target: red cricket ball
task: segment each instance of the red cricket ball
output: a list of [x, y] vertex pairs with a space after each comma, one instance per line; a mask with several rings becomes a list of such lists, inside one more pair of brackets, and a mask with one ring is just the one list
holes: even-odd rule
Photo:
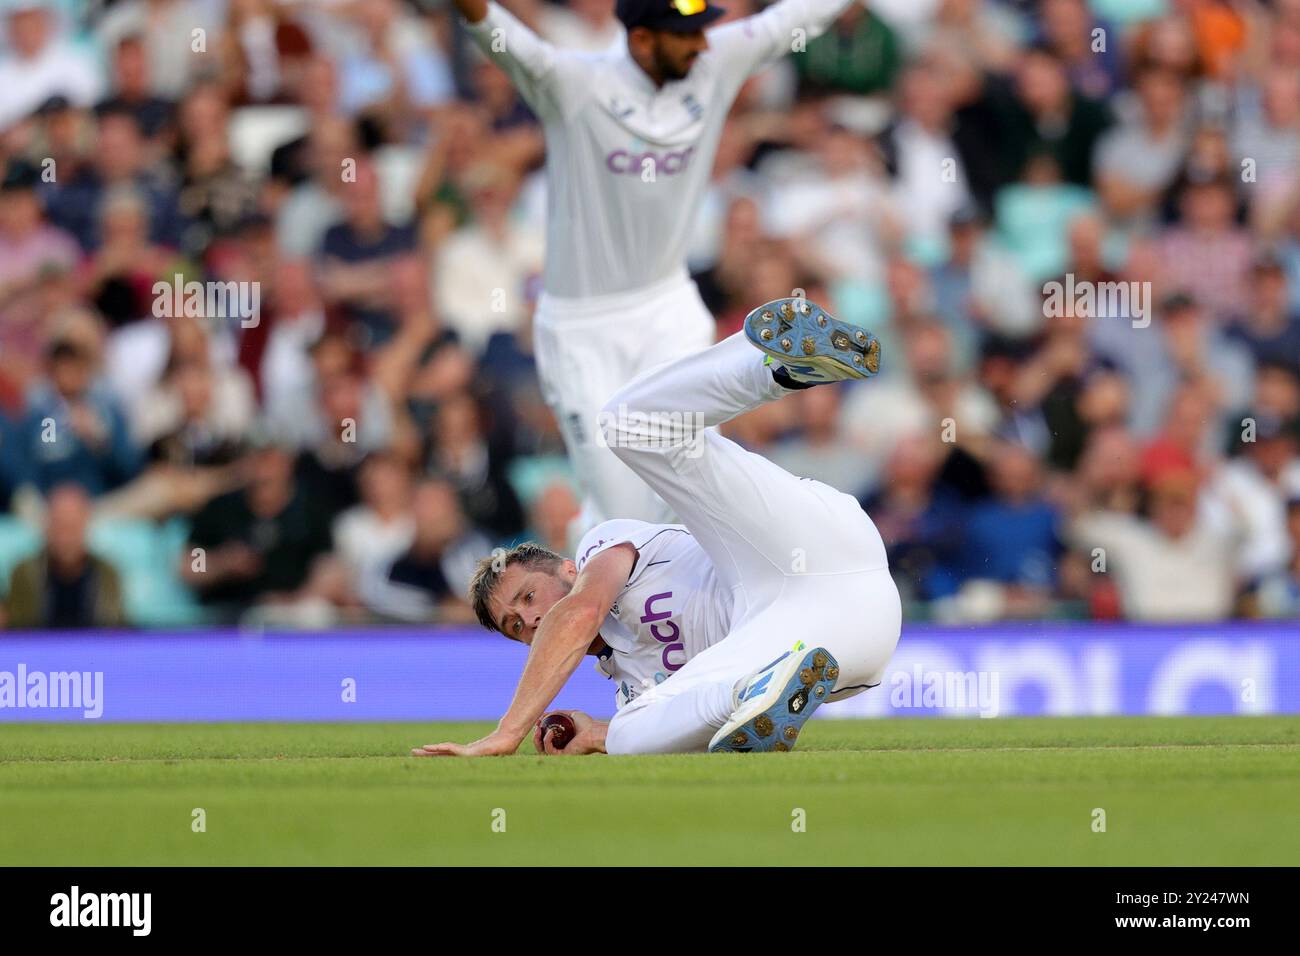
[[555, 712], [543, 716], [539, 723], [544, 741], [549, 732], [552, 745], [558, 749], [563, 749], [576, 735], [577, 729], [573, 719], [566, 714]]

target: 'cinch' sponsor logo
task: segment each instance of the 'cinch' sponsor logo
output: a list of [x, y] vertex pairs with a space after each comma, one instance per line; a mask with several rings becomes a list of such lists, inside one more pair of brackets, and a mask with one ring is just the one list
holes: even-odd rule
[[675, 175], [686, 170], [695, 149], [692, 145], [684, 150], [661, 153], [650, 151], [639, 153], [621, 149], [610, 152], [606, 157], [605, 162], [608, 170], [617, 174], [639, 175], [651, 168], [656, 174]]

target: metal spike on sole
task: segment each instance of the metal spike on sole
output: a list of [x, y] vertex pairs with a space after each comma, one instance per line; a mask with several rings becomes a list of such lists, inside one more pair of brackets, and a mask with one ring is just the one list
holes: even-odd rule
[[763, 714], [754, 720], [754, 728], [759, 737], [768, 737], [773, 733], [775, 726], [771, 718], [767, 714]]

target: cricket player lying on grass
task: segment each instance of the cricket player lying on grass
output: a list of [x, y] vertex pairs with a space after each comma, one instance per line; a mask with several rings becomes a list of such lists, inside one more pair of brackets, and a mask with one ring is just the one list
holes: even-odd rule
[[[418, 756], [511, 754], [529, 733], [543, 752], [619, 754], [788, 750], [818, 704], [851, 696], [879, 683], [900, 635], [901, 607], [878, 530], [853, 498], [815, 480], [798, 478], [717, 433], [715, 426], [797, 388], [875, 374], [880, 350], [875, 338], [802, 299], [781, 299], [750, 312], [743, 331], [705, 350], [649, 370], [616, 393], [602, 412], [600, 426], [607, 445], [672, 507], [683, 523], [666, 526], [619, 518], [596, 526], [583, 538], [574, 562], [531, 544], [482, 561], [471, 585], [471, 599], [483, 624], [531, 647], [513, 702], [493, 733], [469, 745], [442, 742], [411, 751]], [[618, 711], [608, 723], [571, 711], [578, 732], [561, 752], [535, 726], [582, 659], [588, 653], [618, 685]]]

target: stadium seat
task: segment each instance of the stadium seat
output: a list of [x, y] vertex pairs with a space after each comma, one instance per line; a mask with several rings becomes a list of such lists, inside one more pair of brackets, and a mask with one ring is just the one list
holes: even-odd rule
[[528, 507], [548, 484], [555, 480], [564, 480], [576, 486], [573, 470], [564, 456], [533, 456], [522, 457], [511, 464], [508, 477], [511, 485], [522, 502]]
[[95, 553], [114, 566], [121, 576], [125, 614], [131, 623], [149, 627], [163, 627], [198, 623], [202, 618], [201, 610], [176, 574], [176, 563], [184, 543], [184, 527], [177, 531], [174, 521], [159, 527], [150, 521], [107, 519], [94, 522], [89, 533], [90, 547]]
[[242, 107], [232, 113], [229, 128], [231, 154], [236, 163], [250, 174], [263, 175], [269, 172], [271, 158], [274, 150], [304, 134], [307, 130], [306, 114], [300, 108], [285, 106]]
[[0, 595], [7, 595], [13, 570], [20, 563], [40, 550], [42, 541], [40, 533], [27, 523], [8, 515], [0, 515]]

